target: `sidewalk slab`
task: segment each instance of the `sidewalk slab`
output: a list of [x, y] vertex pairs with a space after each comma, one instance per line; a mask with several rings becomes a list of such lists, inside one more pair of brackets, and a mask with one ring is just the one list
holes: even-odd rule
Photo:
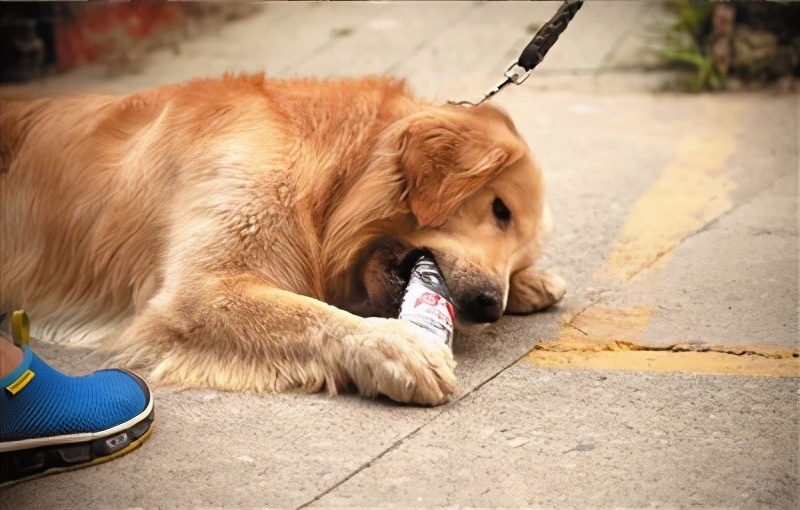
[[525, 507], [564, 508], [611, 507], [796, 508], [800, 503], [800, 487], [798, 477], [798, 380], [784, 379], [641, 374], [597, 371], [565, 371], [537, 368], [523, 361], [484, 386], [480, 393], [469, 397], [312, 505], [320, 507], [374, 508], [467, 507]]
[[789, 175], [775, 181], [774, 185], [693, 236], [676, 249], [667, 268], [659, 275], [645, 275], [636, 283], [634, 292], [640, 296], [649, 295], [658, 308], [651, 321], [643, 341], [649, 345], [662, 346], [685, 343], [697, 348], [719, 346], [768, 352], [798, 351], [798, 292], [797, 173], [789, 171]]

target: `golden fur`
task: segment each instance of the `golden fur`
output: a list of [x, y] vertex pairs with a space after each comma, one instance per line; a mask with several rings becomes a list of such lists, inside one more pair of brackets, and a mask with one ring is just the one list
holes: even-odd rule
[[[454, 295], [460, 323], [477, 322], [494, 321], [502, 312], [529, 313], [558, 301], [565, 293], [562, 279], [533, 267], [547, 227], [541, 173], [507, 115], [491, 107], [467, 108], [429, 104], [413, 97], [401, 81], [379, 78], [331, 81], [276, 81], [259, 76], [232, 76], [163, 87], [125, 97], [93, 95], [0, 103], [0, 240], [0, 312], [23, 308], [29, 312], [39, 338], [96, 345], [115, 352], [114, 363], [151, 368], [152, 379], [184, 386], [257, 391], [339, 391], [353, 385], [364, 395], [384, 394], [398, 401], [438, 405], [455, 390], [454, 361], [450, 351], [395, 318], [411, 252], [424, 248], [435, 256]], [[504, 223], [492, 212], [501, 198], [512, 218]]]

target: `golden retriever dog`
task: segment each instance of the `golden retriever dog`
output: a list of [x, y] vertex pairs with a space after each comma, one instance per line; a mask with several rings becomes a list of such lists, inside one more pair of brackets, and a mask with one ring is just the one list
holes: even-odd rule
[[458, 327], [496, 322], [504, 312], [529, 313], [552, 305], [565, 294], [564, 280], [534, 266], [548, 227], [541, 172], [508, 116], [491, 106], [471, 108], [432, 104], [413, 97], [402, 81], [386, 78], [331, 80], [270, 80], [261, 75], [241, 75], [166, 86], [124, 97], [92, 95], [0, 103], [0, 240], [0, 312], [24, 308], [32, 318], [34, 338], [102, 347], [115, 353], [110, 362], [150, 370], [152, 380], [183, 386], [262, 392], [327, 390], [331, 394], [350, 388], [368, 396], [382, 394], [397, 401], [433, 405], [445, 402], [455, 389], [454, 359], [448, 348], [395, 317], [414, 257], [424, 252], [434, 256], [452, 292]]

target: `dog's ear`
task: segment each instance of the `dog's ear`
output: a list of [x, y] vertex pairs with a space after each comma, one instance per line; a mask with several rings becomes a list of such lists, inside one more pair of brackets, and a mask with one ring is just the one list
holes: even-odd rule
[[426, 113], [411, 118], [404, 135], [401, 162], [407, 185], [407, 196], [408, 204], [419, 225], [425, 227], [440, 227], [463, 202], [502, 170], [509, 161], [509, 150], [503, 147], [472, 119], [460, 118], [456, 115], [437, 115]]

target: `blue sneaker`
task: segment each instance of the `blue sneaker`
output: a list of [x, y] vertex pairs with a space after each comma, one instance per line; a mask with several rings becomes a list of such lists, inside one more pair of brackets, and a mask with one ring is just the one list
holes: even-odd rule
[[151, 435], [154, 415], [151, 393], [147, 383], [134, 373], [121, 370], [100, 370], [85, 376], [73, 377], [60, 373], [45, 363], [26, 346], [23, 350], [23, 360], [19, 367], [0, 380], [0, 486], [30, 478], [100, 463], [117, 457], [135, 449]]

